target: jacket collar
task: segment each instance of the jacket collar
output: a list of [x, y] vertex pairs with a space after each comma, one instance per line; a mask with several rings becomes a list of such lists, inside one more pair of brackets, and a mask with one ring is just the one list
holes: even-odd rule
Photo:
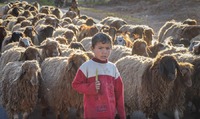
[[109, 60], [103, 61], [101, 60], [96, 58], [92, 58], [93, 61], [100, 63], [107, 63], [108, 61]]

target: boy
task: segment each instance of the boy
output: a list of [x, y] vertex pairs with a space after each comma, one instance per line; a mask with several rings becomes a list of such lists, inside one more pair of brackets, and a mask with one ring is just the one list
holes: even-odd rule
[[112, 41], [110, 36], [104, 33], [98, 33], [93, 36], [92, 41], [92, 46], [91, 48], [94, 53], [95, 57], [81, 65], [72, 83], [72, 87], [77, 91], [80, 93], [84, 94], [84, 119], [114, 119], [117, 111], [119, 116], [120, 116], [120, 119], [125, 119], [124, 97], [124, 89], [122, 80], [117, 68], [114, 64], [108, 61], [108, 58], [111, 52], [112, 46]]

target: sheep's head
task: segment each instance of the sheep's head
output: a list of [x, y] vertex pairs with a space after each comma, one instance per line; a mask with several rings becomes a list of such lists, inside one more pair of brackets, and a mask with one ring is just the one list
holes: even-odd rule
[[48, 40], [48, 39], [44, 42], [45, 43], [40, 46], [37, 48], [42, 48], [44, 55], [45, 53], [45, 59], [47, 57], [51, 57], [60, 56], [61, 54], [61, 52], [60, 47], [58, 42], [54, 40]]
[[10, 42], [15, 42], [20, 41], [18, 40], [22, 37], [24, 37], [24, 33], [22, 32], [16, 31], [14, 32], [13, 32], [11, 37]]
[[200, 42], [197, 43], [199, 44], [194, 45], [193, 48], [192, 52], [196, 55], [199, 55], [200, 53]]
[[126, 42], [123, 37], [124, 36], [117, 36], [115, 42], [114, 40], [114, 45], [119, 45], [126, 46]]
[[68, 71], [72, 69], [74, 69], [76, 72], [80, 66], [85, 62], [90, 59], [88, 57], [83, 51], [79, 50], [77, 51], [76, 51], [70, 55], [68, 61], [68, 65], [67, 69]]
[[30, 38], [28, 37], [23, 37], [25, 38], [21, 38], [20, 37], [18, 46], [26, 47], [33, 46], [33, 44]]
[[[0, 26], [0, 38], [3, 39], [5, 39], [3, 38], [7, 35], [7, 31], [5, 27], [4, 26]], [[0, 42], [2, 42], [1, 40]]]
[[73, 31], [72, 30], [68, 30], [66, 31], [61, 35], [64, 37], [68, 40], [68, 43], [72, 43], [71, 42], [76, 40], [75, 37], [75, 35]]
[[192, 77], [194, 70], [194, 66], [192, 64], [184, 62], [184, 64], [182, 61], [180, 64], [179, 62], [181, 76], [180, 79], [182, 83], [188, 87], [191, 87], [192, 85]]
[[147, 52], [147, 45], [146, 41], [145, 41], [141, 39], [138, 39], [133, 42], [132, 51], [132, 55], [135, 54], [143, 56], [149, 56]]
[[85, 51], [86, 51], [83, 45], [81, 44], [83, 43], [77, 42], [71, 42], [69, 46], [69, 48], [78, 49]]
[[21, 58], [22, 61], [29, 60], [37, 60], [39, 62], [43, 61], [42, 60], [42, 58], [39, 52], [39, 49], [32, 47], [28, 47], [22, 55]]
[[33, 85], [38, 85], [39, 81], [38, 77], [39, 77], [41, 72], [40, 72], [41, 70], [37, 61], [36, 60], [32, 60], [30, 61], [26, 61], [22, 64], [21, 69], [19, 72], [20, 73], [16, 76], [17, 78], [13, 81], [25, 79], [26, 80], [22, 80], [26, 82], [27, 81], [31, 81], [29, 82]]
[[177, 72], [180, 72], [180, 69], [178, 64], [175, 58], [175, 57], [169, 55], [165, 55], [163, 56], [159, 56], [155, 59], [158, 61], [156, 61], [158, 64], [159, 71], [163, 79], [166, 80], [171, 81], [176, 79], [177, 77]]
[[147, 43], [149, 45], [153, 44], [152, 43], [153, 38], [152, 38], [154, 34], [154, 31], [151, 29], [145, 29], [144, 32], [144, 39]]

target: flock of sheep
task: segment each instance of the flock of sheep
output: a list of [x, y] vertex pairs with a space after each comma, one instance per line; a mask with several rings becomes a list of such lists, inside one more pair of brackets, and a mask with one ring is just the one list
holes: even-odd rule
[[183, 118], [187, 110], [199, 113], [200, 105], [200, 60], [199, 56], [200, 52], [200, 27], [194, 19], [187, 19], [182, 22], [178, 22], [174, 20], [166, 22], [160, 29], [158, 35], [158, 39], [154, 39], [154, 30], [150, 27], [146, 25], [137, 25], [129, 24], [123, 19], [116, 17], [107, 17], [96, 23], [92, 18], [85, 15], [77, 16], [76, 12], [72, 11], [68, 11], [65, 13], [58, 8], [53, 6], [41, 6], [36, 2], [32, 3], [16, 1], [7, 4], [1, 9], [0, 30], [0, 47], [1, 51], [0, 58], [0, 103], [6, 111], [9, 118], [20, 119], [19, 114], [25, 119], [30, 118], [30, 114], [37, 108], [40, 108], [44, 117], [48, 115], [49, 109], [55, 113], [57, 119], [63, 118], [65, 119], [70, 118], [71, 109], [76, 111], [74, 118], [83, 118], [83, 96], [72, 89], [71, 84], [76, 73], [80, 65], [94, 56], [90, 49], [92, 36], [99, 32], [104, 32], [109, 34], [113, 41], [113, 49], [108, 61], [115, 63], [122, 77], [124, 84], [125, 103], [127, 118], [136, 119], [143, 119], [150, 118], [154, 119], [161, 118], [162, 114], [168, 115], [173, 114], [172, 118], [179, 119]]

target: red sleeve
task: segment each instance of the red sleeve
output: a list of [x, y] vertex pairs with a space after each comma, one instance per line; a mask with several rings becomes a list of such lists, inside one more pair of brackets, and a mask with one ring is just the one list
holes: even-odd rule
[[119, 76], [116, 80], [115, 78], [115, 91], [116, 101], [117, 111], [120, 117], [120, 119], [126, 119], [125, 109], [124, 104], [124, 88], [122, 80], [123, 79]]
[[89, 95], [93, 95], [98, 93], [97, 92], [95, 86], [95, 82], [88, 83], [87, 80], [87, 78], [81, 70], [79, 69], [77, 72], [75, 77], [72, 83], [72, 88], [76, 90], [77, 92]]

